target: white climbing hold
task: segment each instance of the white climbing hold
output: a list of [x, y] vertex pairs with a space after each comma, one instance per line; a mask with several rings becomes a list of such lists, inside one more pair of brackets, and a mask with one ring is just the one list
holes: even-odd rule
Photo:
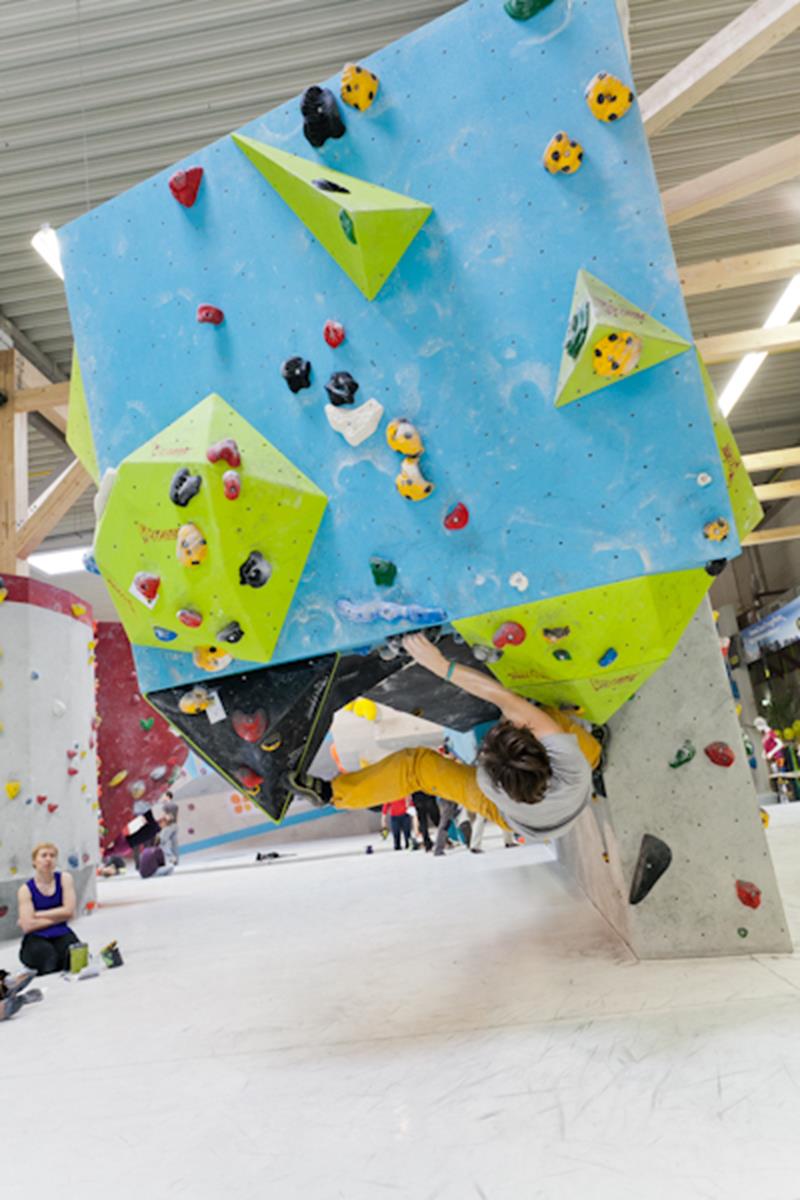
[[523, 592], [527, 590], [529, 586], [529, 581], [527, 577], [524, 573], [517, 571], [512, 574], [509, 579], [510, 586], [521, 592]]
[[697, 475], [696, 480], [698, 486], [705, 488], [712, 483], [712, 476], [708, 473], [702, 472]]
[[355, 409], [344, 406], [335, 406], [328, 403], [325, 407], [325, 414], [332, 429], [343, 436], [350, 446], [355, 447], [370, 437], [376, 431], [384, 413], [383, 406], [373, 397]]
[[108, 468], [105, 472], [101, 480], [100, 485], [94, 499], [94, 509], [96, 522], [99, 522], [107, 503], [116, 480], [118, 471], [114, 468]]
[[67, 712], [67, 705], [61, 699], [54, 699], [52, 705], [53, 714], [57, 717], [61, 717]]

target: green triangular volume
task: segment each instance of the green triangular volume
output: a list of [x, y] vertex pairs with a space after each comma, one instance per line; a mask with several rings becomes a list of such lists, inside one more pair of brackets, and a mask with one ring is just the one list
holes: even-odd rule
[[[559, 407], [628, 378], [688, 350], [690, 343], [585, 270], [579, 270], [576, 283], [559, 373], [555, 404]], [[595, 365], [605, 350], [610, 374], [599, 374]], [[613, 350], [616, 345], [622, 352], [618, 362], [614, 360]], [[625, 354], [636, 365], [626, 367]]]
[[368, 299], [374, 299], [431, 213], [430, 206], [410, 198], [244, 136], [232, 134], [235, 143]]

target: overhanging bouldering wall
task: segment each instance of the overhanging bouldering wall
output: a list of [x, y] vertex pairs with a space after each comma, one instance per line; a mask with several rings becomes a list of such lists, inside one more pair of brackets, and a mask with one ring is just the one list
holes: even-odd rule
[[17, 922], [17, 889], [32, 874], [31, 851], [38, 842], [51, 841], [59, 848], [59, 866], [74, 877], [79, 914], [95, 907], [99, 809], [97, 797], [94, 686], [95, 639], [90, 607], [75, 595], [34, 580], [6, 574], [0, 581], [0, 883], [0, 941], [22, 937]]
[[704, 600], [667, 664], [612, 719], [609, 761], [604, 778], [607, 796], [596, 800], [579, 825], [558, 843], [561, 860], [573, 871], [594, 903], [641, 958], [792, 952], [792, 946], [709, 601]]
[[[738, 551], [741, 535], [696, 354], [614, 2], [471, 0], [450, 13], [222, 139], [70, 224], [59, 233], [78, 360], [76, 450], [102, 477], [96, 557], [132, 642], [142, 691], [155, 699], [183, 689], [343, 654], [373, 651], [395, 633], [451, 623], [489, 669], [525, 695], [572, 704], [596, 720], [614, 711], [666, 660], [715, 572]], [[252, 795], [274, 816], [285, 812], [285, 795], [263, 786], [278, 762], [257, 738], [246, 756]], [[237, 737], [226, 716], [192, 722], [200, 754]], [[246, 718], [263, 706], [237, 703]]]
[[111, 844], [120, 837], [133, 814], [133, 806], [137, 801], [152, 806], [159, 800], [178, 774], [188, 755], [188, 747], [172, 731], [163, 717], [153, 710], [141, 694], [129, 642], [121, 624], [114, 622], [99, 622], [96, 633], [98, 786], [104, 830], [104, 844]]

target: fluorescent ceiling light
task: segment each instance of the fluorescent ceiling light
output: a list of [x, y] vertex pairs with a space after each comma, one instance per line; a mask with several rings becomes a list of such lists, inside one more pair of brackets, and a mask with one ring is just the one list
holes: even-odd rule
[[[767, 357], [766, 352], [748, 353], [742, 358], [728, 383], [719, 398], [719, 405], [723, 415], [727, 417]], [[800, 305], [800, 274], [794, 276], [786, 288], [777, 304], [764, 323], [764, 328], [773, 328], [782, 326], [791, 322]]]
[[48, 224], [44, 224], [31, 240], [31, 245], [56, 274], [63, 280], [64, 274], [60, 254], [60, 249], [57, 232]]
[[31, 566], [44, 573], [51, 576], [68, 574], [85, 571], [83, 557], [86, 551], [92, 548], [88, 546], [77, 546], [58, 550], [38, 552], [30, 555], [27, 560]]

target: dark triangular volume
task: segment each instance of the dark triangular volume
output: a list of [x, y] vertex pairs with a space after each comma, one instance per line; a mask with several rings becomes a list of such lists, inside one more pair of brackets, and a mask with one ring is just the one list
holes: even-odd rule
[[654, 835], [644, 834], [631, 886], [629, 901], [630, 905], [637, 905], [648, 895], [656, 883], [670, 866], [672, 859], [672, 851], [666, 843]]

